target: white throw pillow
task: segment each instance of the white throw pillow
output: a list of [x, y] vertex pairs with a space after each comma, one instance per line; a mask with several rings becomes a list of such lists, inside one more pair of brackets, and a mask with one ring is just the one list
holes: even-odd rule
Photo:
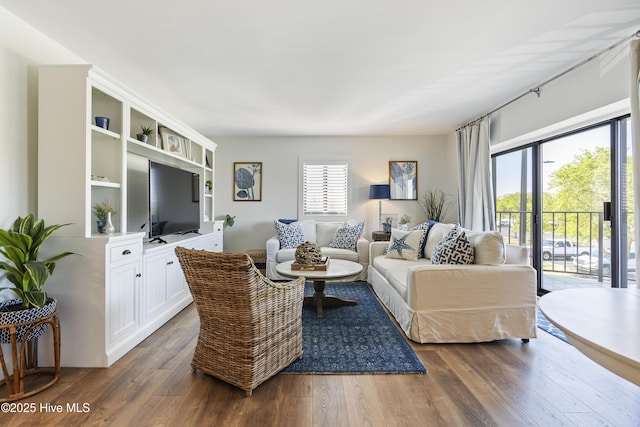
[[425, 232], [425, 230], [406, 231], [393, 228], [391, 232], [391, 236], [386, 255], [385, 256], [389, 258], [396, 258], [408, 260], [417, 260], [420, 252], [420, 244]]
[[474, 248], [475, 264], [496, 265], [500, 265], [505, 263], [506, 255], [506, 251], [503, 236], [497, 231], [478, 232], [472, 231], [465, 231], [471, 243]]
[[316, 243], [321, 247], [328, 247], [337, 230], [341, 227], [341, 223], [337, 222], [326, 222], [320, 221], [316, 223], [316, 228], [317, 238]]
[[316, 235], [316, 220], [301, 220], [296, 222], [292, 224], [298, 225], [301, 229], [303, 233], [304, 237], [304, 241], [314, 242], [315, 243], [317, 242]]
[[433, 250], [442, 240], [449, 231], [454, 228], [455, 224], [436, 223], [430, 227], [424, 249], [424, 254], [425, 258], [430, 258], [433, 252]]

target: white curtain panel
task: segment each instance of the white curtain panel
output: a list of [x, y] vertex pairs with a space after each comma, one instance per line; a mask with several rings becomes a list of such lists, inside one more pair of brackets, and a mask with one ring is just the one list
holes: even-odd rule
[[631, 71], [630, 94], [631, 109], [632, 135], [633, 165], [633, 181], [635, 197], [634, 198], [634, 226], [636, 253], [636, 265], [640, 265], [640, 197], [638, 197], [640, 189], [640, 92], [640, 40], [636, 40], [631, 41], [630, 50]]
[[488, 116], [462, 128], [457, 131], [459, 165], [459, 216], [462, 226], [467, 229], [478, 231], [490, 231], [495, 230], [495, 212], [492, 179], [490, 148], [490, 119]]

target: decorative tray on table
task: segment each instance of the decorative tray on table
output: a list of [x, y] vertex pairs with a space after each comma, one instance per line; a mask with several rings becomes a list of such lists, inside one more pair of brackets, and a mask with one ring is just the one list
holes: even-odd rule
[[329, 264], [329, 256], [322, 258], [321, 262], [317, 264], [300, 264], [294, 261], [291, 266], [291, 270], [308, 271], [326, 271]]

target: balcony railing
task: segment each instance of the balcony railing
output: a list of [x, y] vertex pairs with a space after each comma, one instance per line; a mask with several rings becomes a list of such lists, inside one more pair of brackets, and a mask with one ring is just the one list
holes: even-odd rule
[[[603, 213], [594, 211], [544, 211], [542, 215], [543, 247], [539, 249], [543, 257], [543, 270], [593, 276], [597, 276], [601, 280], [610, 274], [611, 264], [604, 251], [610, 249], [608, 242], [610, 230], [604, 226]], [[505, 243], [516, 244], [527, 247], [531, 249], [532, 233], [532, 211], [497, 211], [496, 216], [496, 223], [497, 229], [503, 236]], [[629, 214], [628, 221], [632, 223], [633, 214]], [[576, 259], [581, 255], [585, 255], [580, 262]]]

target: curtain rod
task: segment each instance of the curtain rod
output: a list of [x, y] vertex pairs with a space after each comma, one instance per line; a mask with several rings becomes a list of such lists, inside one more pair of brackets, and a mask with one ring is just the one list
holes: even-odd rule
[[628, 36], [614, 44], [597, 53], [577, 64], [549, 79], [543, 82], [537, 86], [503, 104], [487, 113], [468, 123], [455, 130], [457, 132], [466, 127], [471, 125], [517, 101], [522, 98], [534, 92], [539, 98], [541, 95], [541, 88], [546, 85], [588, 63], [606, 53], [614, 49], [633, 38], [636, 37], [640, 38], [640, 29], [634, 33]]

